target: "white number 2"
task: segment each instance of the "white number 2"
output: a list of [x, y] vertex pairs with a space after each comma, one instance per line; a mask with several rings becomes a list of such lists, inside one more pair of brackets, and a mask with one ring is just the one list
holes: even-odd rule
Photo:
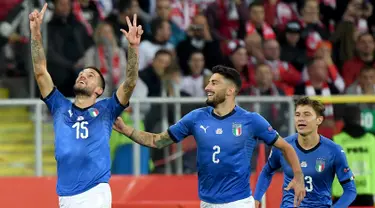
[[[77, 122], [71, 127], [76, 129], [76, 139], [87, 139], [89, 135], [89, 132], [87, 126], [88, 122], [87, 121], [83, 121], [81, 122]], [[83, 132], [80, 131], [82, 130]]]
[[306, 186], [305, 188], [307, 192], [309, 192], [313, 191], [312, 177], [310, 176], [305, 176], [304, 180], [305, 179]]
[[217, 163], [216, 164], [220, 162], [220, 161], [217, 157], [216, 159], [216, 154], [217, 156], [220, 152], [220, 146], [216, 145], [213, 147], [213, 149], [214, 151], [212, 155], [212, 159], [213, 163]]

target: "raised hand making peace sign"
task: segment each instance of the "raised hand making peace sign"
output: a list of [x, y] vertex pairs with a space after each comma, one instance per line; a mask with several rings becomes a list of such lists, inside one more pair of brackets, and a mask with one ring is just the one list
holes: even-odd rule
[[138, 25], [137, 27], [137, 16], [138, 15], [134, 14], [133, 18], [133, 22], [132, 24], [129, 18], [130, 17], [126, 17], [127, 24], [129, 29], [128, 32], [123, 29], [121, 29], [121, 32], [124, 34], [128, 41], [130, 46], [137, 46], [140, 44], [141, 38], [142, 33], [143, 35], [143, 30], [141, 25]]
[[29, 14], [30, 25], [30, 29], [32, 33], [36, 32], [40, 32], [40, 27], [43, 21], [43, 17], [46, 11], [47, 7], [47, 3], [45, 3], [41, 11], [39, 12], [36, 10]]

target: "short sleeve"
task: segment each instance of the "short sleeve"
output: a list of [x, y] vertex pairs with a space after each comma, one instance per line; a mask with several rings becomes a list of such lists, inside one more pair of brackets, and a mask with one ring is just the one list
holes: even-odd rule
[[262, 116], [257, 113], [253, 113], [252, 116], [252, 126], [255, 138], [256, 137], [262, 140], [267, 144], [271, 146], [272, 145], [275, 143], [279, 136], [276, 130], [274, 130], [267, 120], [265, 120]]
[[352, 172], [349, 167], [345, 153], [341, 146], [337, 146], [337, 151], [335, 155], [335, 162], [334, 160], [335, 170], [336, 174], [339, 181], [342, 185], [351, 181], [352, 180], [354, 180], [354, 177]]
[[53, 116], [58, 110], [60, 108], [63, 106], [64, 102], [70, 102], [64, 97], [65, 96], [61, 94], [55, 86], [53, 89], [45, 98], [41, 97], [41, 98], [46, 104], [49, 110], [52, 115]]
[[125, 105], [125, 106], [121, 104], [116, 94], [116, 92], [114, 92], [111, 98], [109, 98], [106, 100], [107, 104], [108, 105], [106, 105], [109, 110], [111, 114], [111, 118], [114, 119], [116, 119], [124, 110], [125, 109], [129, 106], [129, 103]]
[[277, 149], [273, 147], [271, 151], [267, 162], [270, 167], [270, 169], [274, 171], [279, 169], [280, 167], [281, 169], [281, 161], [280, 163], [281, 156], [281, 152]]
[[177, 143], [179, 142], [188, 136], [190, 136], [192, 133], [192, 128], [194, 119], [193, 117], [194, 111], [192, 111], [184, 116], [175, 124], [169, 127], [168, 130], [169, 135], [173, 141]]

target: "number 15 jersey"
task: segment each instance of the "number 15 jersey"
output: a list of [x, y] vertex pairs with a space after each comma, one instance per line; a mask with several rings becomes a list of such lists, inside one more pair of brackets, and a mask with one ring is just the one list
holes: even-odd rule
[[111, 98], [104, 99], [87, 108], [83, 109], [79, 108], [66, 98], [55, 88], [44, 100], [53, 117], [55, 138], [54, 142], [55, 146], [55, 158], [57, 162], [57, 194], [60, 196], [72, 196], [86, 191], [100, 183], [108, 183], [110, 176], [110, 165], [111, 167], [109, 140], [112, 130], [112, 126], [117, 116], [119, 116], [126, 106], [121, 105], [115, 93]]
[[213, 108], [209, 107], [201, 108], [193, 111], [184, 116], [180, 121], [173, 125], [168, 129], [168, 133], [175, 142], [178, 142], [190, 135], [193, 135], [197, 144], [197, 161], [199, 189], [199, 196], [201, 200], [210, 203], [227, 203], [250, 197], [251, 193], [249, 181], [251, 170], [251, 156], [259, 138], [269, 145], [272, 145], [279, 137], [277, 133], [263, 117], [256, 113], [251, 113], [237, 106], [230, 113], [222, 118], [213, 113]]

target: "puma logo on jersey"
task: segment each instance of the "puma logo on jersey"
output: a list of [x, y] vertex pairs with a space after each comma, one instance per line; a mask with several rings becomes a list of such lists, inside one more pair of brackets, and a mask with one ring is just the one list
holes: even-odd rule
[[205, 134], [206, 132], [209, 127], [210, 126], [205, 127], [202, 125], [200, 125], [200, 128], [204, 130]]

